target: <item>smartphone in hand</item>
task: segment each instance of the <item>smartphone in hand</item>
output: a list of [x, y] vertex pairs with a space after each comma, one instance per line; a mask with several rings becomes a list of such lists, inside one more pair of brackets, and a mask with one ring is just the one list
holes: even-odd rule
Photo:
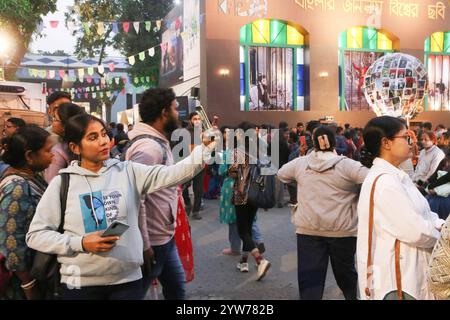
[[117, 221], [113, 221], [109, 226], [103, 233], [101, 236], [102, 237], [117, 236], [122, 236], [125, 231], [129, 228], [129, 225], [126, 224], [122, 222], [115, 220]]

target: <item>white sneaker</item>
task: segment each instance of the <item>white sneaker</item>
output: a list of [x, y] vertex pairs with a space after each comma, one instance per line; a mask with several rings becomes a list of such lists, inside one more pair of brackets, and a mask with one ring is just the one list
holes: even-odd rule
[[268, 260], [264, 259], [262, 259], [258, 267], [257, 276], [258, 274], [257, 281], [258, 281], [264, 278], [271, 265], [271, 264]]
[[241, 262], [237, 264], [237, 269], [241, 272], [249, 272], [249, 267], [248, 263], [245, 263]]

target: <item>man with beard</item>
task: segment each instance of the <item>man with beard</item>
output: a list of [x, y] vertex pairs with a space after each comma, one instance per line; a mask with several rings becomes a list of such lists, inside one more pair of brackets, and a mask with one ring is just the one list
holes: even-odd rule
[[[170, 300], [180, 300], [185, 299], [185, 273], [176, 248], [174, 237], [177, 208], [177, 186], [160, 190], [144, 197], [141, 202], [139, 221], [140, 227], [144, 242], [144, 292], [147, 291], [152, 281], [157, 278], [162, 286], [165, 299]], [[125, 159], [148, 165], [172, 165], [174, 161], [169, 142], [172, 132], [178, 128], [178, 117], [176, 97], [172, 89], [153, 88], [146, 91], [139, 104], [139, 112], [142, 122], [137, 123], [129, 134], [130, 145], [126, 151]]]

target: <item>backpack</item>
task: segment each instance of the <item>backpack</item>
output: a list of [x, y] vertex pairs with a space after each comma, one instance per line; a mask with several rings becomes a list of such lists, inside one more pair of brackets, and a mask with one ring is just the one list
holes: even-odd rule
[[[37, 251], [35, 255], [30, 273], [33, 278], [37, 280], [40, 288], [44, 294], [44, 299], [49, 300], [56, 300], [61, 298], [60, 269], [60, 264], [57, 260], [57, 254], [49, 254]], [[61, 217], [58, 232], [63, 234], [64, 230], [64, 223], [70, 177], [70, 174], [66, 173], [61, 173], [60, 201], [61, 205]]]
[[139, 135], [135, 137], [131, 140], [127, 142], [125, 146], [124, 145], [123, 150], [119, 157], [120, 161], [126, 161], [126, 154], [128, 150], [132, 145], [134, 143], [142, 139], [150, 139], [156, 141], [160, 146], [162, 150], [163, 154], [163, 160], [162, 164], [166, 165], [168, 158], [167, 152], [165, 146], [165, 141], [161, 139], [152, 135], [146, 134], [142, 134], [144, 135]]
[[450, 216], [443, 226], [441, 232], [441, 236], [437, 242], [433, 250], [430, 261], [427, 275], [428, 277], [428, 281], [431, 291], [435, 294], [438, 299], [450, 299]]

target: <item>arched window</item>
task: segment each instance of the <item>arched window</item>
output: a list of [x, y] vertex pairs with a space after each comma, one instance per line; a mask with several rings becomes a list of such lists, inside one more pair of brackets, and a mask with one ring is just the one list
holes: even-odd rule
[[450, 31], [444, 32], [436, 32], [426, 39], [424, 48], [425, 56], [425, 64], [428, 71], [428, 94], [425, 101], [425, 110], [434, 111], [450, 111], [450, 35]]
[[283, 20], [259, 19], [242, 27], [240, 31], [240, 94], [241, 110], [246, 111], [289, 111], [306, 110], [305, 97], [307, 93], [307, 83], [304, 67], [305, 30], [299, 26]]
[[[394, 52], [399, 49], [399, 42], [397, 38], [388, 32], [368, 27], [359, 26], [350, 28], [340, 33], [339, 40], [339, 105], [341, 111], [356, 111], [369, 110], [370, 108], [364, 96], [362, 89], [365, 74], [369, 67], [380, 57], [386, 53]], [[381, 76], [390, 77], [390, 74], [380, 75]]]

